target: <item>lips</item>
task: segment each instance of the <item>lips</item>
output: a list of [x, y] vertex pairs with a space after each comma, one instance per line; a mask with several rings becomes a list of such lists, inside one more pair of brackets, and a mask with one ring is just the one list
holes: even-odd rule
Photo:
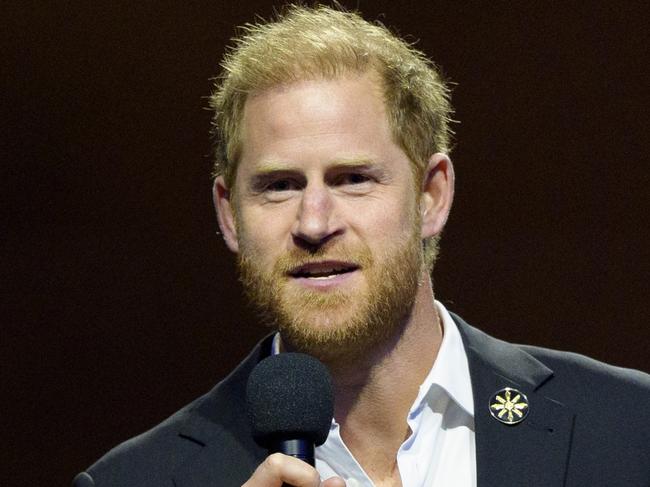
[[358, 265], [352, 263], [336, 261], [327, 261], [323, 262], [315, 262], [302, 265], [292, 269], [289, 273], [290, 276], [296, 278], [321, 279], [325, 279], [352, 272], [360, 268]]

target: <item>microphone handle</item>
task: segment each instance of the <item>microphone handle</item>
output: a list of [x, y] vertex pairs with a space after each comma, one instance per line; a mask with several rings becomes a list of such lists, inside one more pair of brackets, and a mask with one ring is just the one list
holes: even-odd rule
[[[276, 453], [280, 453], [297, 458], [307, 463], [313, 467], [315, 467], [314, 451], [315, 451], [314, 443], [311, 441], [303, 439], [293, 439], [289, 440], [279, 440], [272, 443], [269, 447], [269, 454]], [[289, 484], [283, 483], [282, 487], [294, 487]]]
[[271, 444], [269, 448], [269, 453], [280, 453], [297, 458], [307, 463], [313, 467], [315, 467], [315, 458], [314, 460], [315, 451], [314, 442], [304, 439], [291, 439], [289, 440], [280, 440]]

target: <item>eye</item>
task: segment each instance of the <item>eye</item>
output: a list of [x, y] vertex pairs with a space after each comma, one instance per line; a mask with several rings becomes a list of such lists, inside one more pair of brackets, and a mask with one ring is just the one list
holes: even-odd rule
[[340, 174], [336, 181], [337, 185], [357, 185], [365, 183], [370, 181], [372, 179], [367, 175], [362, 173], [356, 172], [349, 173]]
[[289, 179], [278, 179], [267, 184], [265, 188], [266, 191], [276, 192], [280, 192], [292, 190], [297, 188], [296, 182]]

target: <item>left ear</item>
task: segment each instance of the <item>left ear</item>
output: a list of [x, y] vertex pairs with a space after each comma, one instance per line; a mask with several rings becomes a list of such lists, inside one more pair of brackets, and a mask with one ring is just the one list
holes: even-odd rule
[[237, 227], [235, 221], [231, 191], [226, 184], [223, 176], [218, 176], [215, 180], [213, 186], [213, 199], [217, 215], [218, 223], [225, 242], [228, 248], [235, 253], [239, 253], [239, 246], [237, 236]]
[[454, 172], [452, 162], [445, 153], [436, 153], [430, 157], [425, 171], [423, 175], [420, 199], [421, 228], [421, 235], [422, 239], [438, 235], [442, 230], [447, 220], [452, 204], [454, 192]]

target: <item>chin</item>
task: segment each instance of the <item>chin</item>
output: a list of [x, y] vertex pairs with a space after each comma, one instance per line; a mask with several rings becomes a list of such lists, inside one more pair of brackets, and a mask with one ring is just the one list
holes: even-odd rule
[[327, 363], [347, 357], [355, 357], [364, 351], [372, 340], [368, 340], [368, 336], [372, 331], [364, 327], [360, 327], [351, 317], [341, 316], [332, 317], [328, 312], [315, 313], [311, 319], [303, 313], [300, 319], [285, 323], [279, 328], [283, 341], [289, 350], [296, 351], [309, 354]]

